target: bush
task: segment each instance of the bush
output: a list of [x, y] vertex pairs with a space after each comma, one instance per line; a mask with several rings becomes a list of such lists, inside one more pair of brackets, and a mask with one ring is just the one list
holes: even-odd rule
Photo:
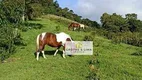
[[22, 38], [21, 40], [20, 33], [17, 31], [17, 27], [16, 29], [12, 27], [14, 26], [11, 24], [7, 25], [1, 25], [0, 30], [0, 53], [1, 51], [0, 56], [2, 61], [7, 58], [14, 52], [16, 47], [15, 48], [16, 44], [19, 45], [17, 44], [22, 43]]
[[[1, 52], [4, 53], [8, 56], [11, 54], [6, 54], [7, 53], [12, 53], [14, 50], [14, 46], [15, 48], [13, 40], [14, 35], [13, 37], [13, 30], [14, 32], [13, 28], [9, 27], [10, 26], [6, 27], [8, 26], [2, 26], [0, 29], [0, 42]], [[4, 57], [5, 55], [4, 54], [0, 55]]]
[[93, 39], [93, 36], [89, 35], [85, 35], [87, 36], [84, 36], [83, 41], [93, 41], [94, 37]]
[[129, 32], [125, 32], [123, 33], [115, 33], [115, 35], [113, 35], [112, 40], [112, 41], [116, 43], [120, 43], [120, 42], [132, 45], [137, 46], [142, 46], [142, 39], [140, 35], [140, 33], [136, 33], [135, 31], [135, 33]]
[[131, 55], [139, 56], [142, 56], [142, 50], [140, 50], [136, 52]]
[[56, 27], [55, 31], [60, 31], [60, 26], [56, 26], [55, 29]]
[[120, 42], [132, 45], [141, 47], [142, 45], [142, 33], [138, 32], [132, 32], [134, 33], [130, 32], [121, 32], [113, 33], [115, 32], [110, 32], [103, 30], [95, 29], [97, 30], [95, 30], [97, 35], [104, 36], [107, 38], [112, 40], [112, 42], [117, 43], [122, 43]]
[[86, 28], [82, 31], [86, 32], [89, 32], [95, 30], [95, 28], [89, 27]]
[[87, 77], [86, 76], [87, 80], [100, 80], [99, 76], [98, 72], [99, 74], [99, 69], [97, 65], [99, 65], [99, 61], [94, 57], [93, 59], [89, 61], [89, 68], [90, 68], [88, 76]]
[[[24, 23], [23, 23], [21, 28], [22, 28], [26, 27], [28, 29], [40, 29], [44, 26], [43, 25], [36, 23], [32, 23], [26, 22]], [[23, 27], [23, 26], [24, 26], [25, 27]]]

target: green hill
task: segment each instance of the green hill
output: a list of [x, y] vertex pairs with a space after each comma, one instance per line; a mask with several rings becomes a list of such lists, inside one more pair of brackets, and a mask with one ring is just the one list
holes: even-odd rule
[[[91, 34], [90, 30], [89, 32], [77, 31], [68, 31], [67, 26], [68, 28], [68, 25], [71, 21], [64, 18], [51, 15], [45, 15], [47, 16], [42, 16], [42, 18], [38, 18], [38, 19], [34, 21], [30, 21], [30, 23], [37, 23], [42, 25], [44, 26], [40, 29], [30, 29], [26, 32], [21, 32], [21, 35], [24, 41], [25, 43], [26, 41], [27, 46], [17, 46], [17, 50], [16, 51], [11, 57], [4, 61], [6, 63], [0, 63], [0, 80], [83, 80], [90, 79], [86, 76], [96, 77], [102, 80], [141, 80], [142, 78], [142, 56], [135, 56], [131, 54], [135, 53], [141, 49], [141, 47], [137, 47], [125, 44], [119, 43], [121, 44], [115, 44], [113, 43], [109, 40], [94, 34], [92, 35], [94, 39], [93, 40], [94, 55], [90, 56], [75, 56], [73, 57], [67, 56], [66, 59], [62, 58], [61, 54], [63, 53], [61, 51], [57, 53], [57, 56], [53, 57], [53, 54], [56, 48], [52, 48], [48, 46], [47, 45], [45, 50], [47, 59], [40, 57], [39, 61], [36, 61], [34, 54], [36, 47], [36, 36], [41, 33], [44, 32], [50, 32], [55, 33], [63, 31], [71, 35], [75, 41], [82, 41], [86, 35], [90, 35]], [[94, 71], [94, 75], [90, 73], [90, 64], [89, 66], [90, 61], [91, 61], [95, 61], [91, 63], [93, 64], [95, 69]]]

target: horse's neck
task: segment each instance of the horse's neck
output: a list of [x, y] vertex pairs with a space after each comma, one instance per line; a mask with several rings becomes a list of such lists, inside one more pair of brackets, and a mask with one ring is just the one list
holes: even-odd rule
[[70, 38], [71, 40], [70, 36], [64, 33], [58, 33], [60, 34], [56, 34], [57, 42], [62, 42], [63, 45], [65, 43], [67, 38]]

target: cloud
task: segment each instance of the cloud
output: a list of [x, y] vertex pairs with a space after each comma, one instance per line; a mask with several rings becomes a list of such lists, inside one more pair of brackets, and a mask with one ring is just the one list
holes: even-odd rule
[[110, 14], [115, 13], [122, 15], [124, 18], [125, 14], [130, 13], [134, 13], [138, 14], [138, 18], [142, 20], [142, 9], [141, 9], [142, 7], [141, 2], [142, 4], [142, 0], [116, 0], [118, 1], [114, 0], [77, 0], [79, 1], [75, 1], [77, 2], [76, 7], [73, 8], [74, 12], [80, 15], [84, 18], [88, 18], [92, 20], [95, 20], [99, 22], [100, 20], [101, 15], [106, 12]]

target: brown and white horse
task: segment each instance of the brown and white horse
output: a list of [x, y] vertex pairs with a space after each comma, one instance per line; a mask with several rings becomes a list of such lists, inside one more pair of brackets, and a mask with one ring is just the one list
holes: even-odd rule
[[88, 27], [83, 24], [77, 23], [71, 23], [68, 28], [68, 30], [73, 29], [73, 30], [80, 29], [78, 30], [83, 29], [83, 30]]
[[36, 55], [36, 59], [39, 60], [39, 55], [41, 51], [42, 53], [44, 58], [46, 58], [44, 53], [44, 49], [45, 45], [46, 45], [57, 48], [57, 49], [54, 54], [55, 57], [60, 47], [63, 46], [63, 58], [65, 58], [65, 45], [66, 41], [72, 41], [72, 38], [67, 34], [63, 32], [56, 34], [45, 32], [46, 33], [42, 33], [37, 36], [37, 44]]
[[73, 29], [73, 30], [80, 29], [80, 25], [81, 24], [77, 23], [72, 22], [68, 27], [68, 30]]

